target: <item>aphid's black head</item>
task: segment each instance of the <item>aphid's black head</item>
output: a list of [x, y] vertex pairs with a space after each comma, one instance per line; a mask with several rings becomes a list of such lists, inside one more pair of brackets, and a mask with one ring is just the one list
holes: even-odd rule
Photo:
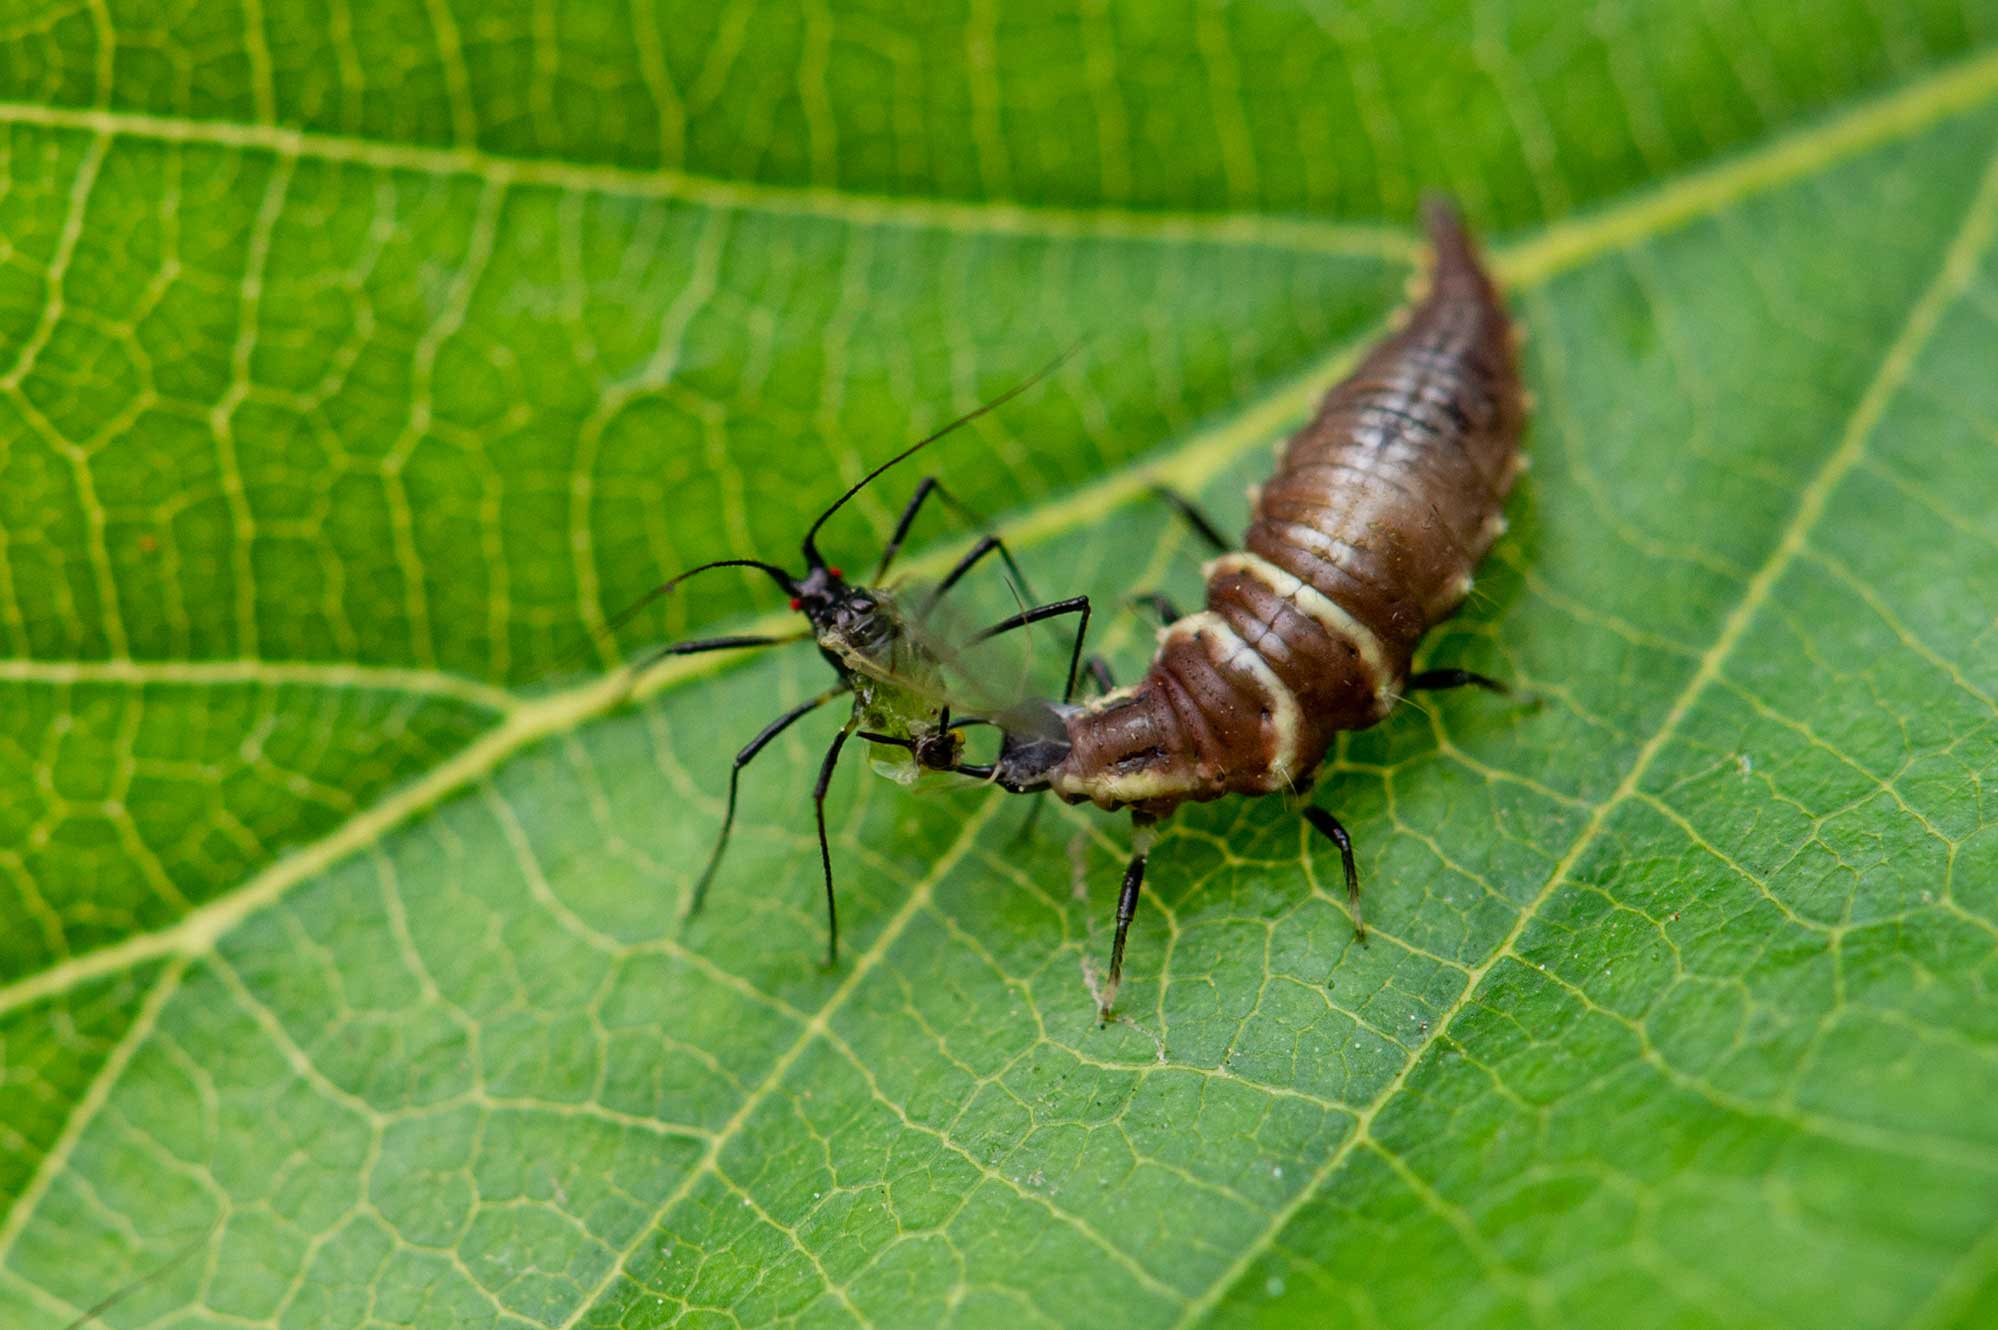
[[841, 655], [850, 652], [872, 657], [883, 651], [896, 636], [896, 618], [879, 591], [845, 582], [840, 568], [822, 564], [811, 568], [792, 588], [791, 607], [807, 617], [822, 647], [841, 647]]
[[791, 608], [807, 615], [816, 626], [838, 604], [851, 594], [851, 588], [844, 582], [842, 569], [814, 561], [803, 578], [797, 580], [791, 584]]

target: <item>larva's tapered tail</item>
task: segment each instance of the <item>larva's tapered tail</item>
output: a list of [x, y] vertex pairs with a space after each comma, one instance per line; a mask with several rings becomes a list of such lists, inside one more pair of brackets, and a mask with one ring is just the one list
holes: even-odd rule
[[1484, 265], [1478, 248], [1454, 206], [1446, 198], [1432, 195], [1424, 200], [1423, 213], [1430, 251], [1431, 267], [1436, 283], [1452, 285], [1457, 296], [1497, 302], [1496, 287]]
[[1182, 801], [1289, 788], [1312, 775], [1339, 730], [1364, 728], [1384, 716], [1400, 693], [1420, 637], [1463, 602], [1476, 566], [1503, 528], [1501, 508], [1519, 468], [1525, 409], [1509, 319], [1474, 242], [1449, 204], [1432, 200], [1425, 210], [1433, 257], [1424, 292], [1398, 331], [1375, 346], [1284, 448], [1275, 474], [1260, 490], [1244, 548], [1209, 563], [1206, 608], [1169, 626], [1145, 681], [1068, 717], [1069, 753], [1047, 779], [1065, 797], [1160, 814]]

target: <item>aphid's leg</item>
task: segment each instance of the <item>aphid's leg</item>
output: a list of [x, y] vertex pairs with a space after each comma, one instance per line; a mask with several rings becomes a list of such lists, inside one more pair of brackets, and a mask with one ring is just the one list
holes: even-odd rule
[[1105, 694], [1115, 691], [1116, 686], [1110, 668], [1102, 656], [1092, 655], [1085, 661], [1085, 669], [1100, 692]]
[[1460, 669], [1446, 668], [1423, 671], [1410, 676], [1405, 686], [1406, 691], [1432, 690], [1437, 691], [1473, 686], [1503, 696], [1512, 696], [1513, 690], [1507, 685], [1490, 677]]
[[980, 642], [1033, 623], [1071, 613], [1079, 616], [1071, 653], [1062, 700], [1065, 704], [1072, 698], [1081, 662], [1082, 650], [1090, 613], [1090, 602], [1088, 596], [1080, 596], [1024, 610], [982, 631], [974, 640]]
[[1131, 603], [1150, 608], [1157, 617], [1162, 625], [1170, 625], [1183, 616], [1180, 610], [1165, 594], [1157, 592], [1135, 594], [1131, 598]]
[[[923, 504], [933, 494], [969, 527], [982, 531], [987, 524], [946, 490], [935, 476], [930, 476], [921, 481], [901, 515], [878, 564], [873, 580], [876, 585], [883, 581]], [[996, 550], [1022, 594], [1029, 600], [1035, 599], [1024, 574], [1010, 552], [998, 537], [987, 533], [930, 594], [928, 603], [932, 605], [985, 555]]]
[[1153, 484], [1150, 488], [1155, 496], [1172, 508], [1215, 553], [1225, 553], [1237, 547], [1221, 534], [1217, 526], [1193, 501], [1162, 484]]
[[824, 802], [837, 761], [848, 738], [856, 727], [856, 720], [850, 720], [835, 736], [825, 756], [813, 794], [828, 913], [828, 943], [827, 964], [829, 968], [838, 965], [838, 928], [829, 843], [825, 821]]
[[997, 550], [1011, 578], [1023, 597], [1032, 600], [1033, 595], [1022, 571], [999, 537], [988, 534], [983, 536], [928, 594], [923, 605], [926, 611], [940, 601], [967, 572], [989, 553]]
[[941, 485], [935, 476], [925, 478], [919, 483], [902, 513], [883, 551], [872, 581], [878, 585], [886, 575], [921, 508], [931, 494], [940, 491]]
[[1340, 851], [1349, 904], [1355, 927], [1356, 939], [1362, 942], [1366, 941], [1366, 930], [1361, 905], [1360, 889], [1354, 854], [1348, 833], [1330, 812], [1315, 806], [1306, 806], [1301, 811], [1302, 816], [1316, 830], [1331, 840]]
[[710, 858], [695, 886], [684, 917], [691, 919], [699, 912], [729, 840], [736, 808], [739, 776], [742, 769], [784, 730], [820, 705], [847, 691], [847, 684], [843, 682], [793, 708], [771, 722], [737, 753], [731, 769], [723, 824]]
[[1118, 901], [1110, 964], [1105, 986], [1099, 1000], [1099, 1022], [1108, 1023], [1121, 980], [1121, 969], [1128, 931], [1134, 916], [1144, 877], [1149, 851], [1156, 837], [1156, 818], [1147, 814], [1133, 812], [1133, 855], [1124, 872]]
[[813, 521], [802, 540], [802, 550], [809, 568], [816, 569], [826, 566], [816, 546], [817, 533], [837, 511], [879, 477], [908, 458], [942, 438], [1001, 407], [1044, 379], [1075, 353], [1072, 347], [1026, 379], [935, 430], [871, 470], [858, 482], [851, 486]]

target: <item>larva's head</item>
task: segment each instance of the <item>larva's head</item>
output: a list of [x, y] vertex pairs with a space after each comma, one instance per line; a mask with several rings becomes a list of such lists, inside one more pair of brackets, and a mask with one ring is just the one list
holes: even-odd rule
[[995, 720], [1003, 735], [999, 756], [989, 769], [990, 779], [1014, 794], [1034, 792], [1049, 788], [1051, 774], [1069, 755], [1071, 746], [1061, 708], [1045, 702], [1033, 701], [1016, 705]]

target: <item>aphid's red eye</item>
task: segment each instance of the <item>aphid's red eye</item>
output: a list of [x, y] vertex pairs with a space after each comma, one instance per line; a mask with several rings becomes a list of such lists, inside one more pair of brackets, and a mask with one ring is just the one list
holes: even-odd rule
[[833, 578], [843, 578], [843, 572], [838, 566], [831, 566], [827, 570]]
[[796, 611], [802, 609], [802, 601], [798, 598], [790, 598], [789, 605], [791, 610]]

